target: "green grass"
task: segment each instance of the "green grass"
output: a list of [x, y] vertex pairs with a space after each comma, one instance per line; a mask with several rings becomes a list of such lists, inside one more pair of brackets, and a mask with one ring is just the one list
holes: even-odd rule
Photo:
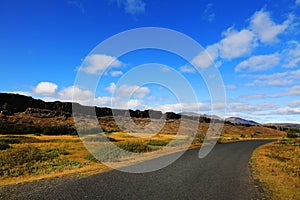
[[8, 142], [4, 141], [0, 141], [0, 150], [5, 150], [11, 148]]
[[103, 134], [100, 135], [99, 133], [99, 135], [87, 136], [82, 140], [85, 142], [106, 142], [108, 141], [113, 142], [117, 142], [118, 140], [114, 138], [106, 136]]
[[116, 143], [116, 145], [112, 145], [108, 144], [109, 145], [103, 145], [100, 147], [90, 155], [87, 155], [85, 158], [91, 161], [96, 162], [118, 161], [122, 158], [131, 156], [135, 153], [140, 153], [149, 152], [154, 150], [155, 149], [148, 146], [148, 145], [143, 142], [137, 141], [124, 141]]
[[29, 174], [34, 175], [47, 174], [59, 169], [68, 169], [76, 167], [82, 167], [81, 162], [60, 158], [58, 157], [61, 155], [65, 155], [69, 153], [67, 151], [55, 148], [53, 149], [49, 149], [41, 150], [40, 148], [28, 145], [23, 147], [17, 148], [8, 149], [1, 152], [0, 157], [0, 177], [3, 178], [12, 177], [16, 177]]
[[118, 147], [126, 151], [137, 153], [149, 152], [152, 151], [152, 148], [142, 142], [136, 141], [122, 141], [124, 142], [120, 142], [116, 144]]
[[187, 144], [187, 141], [182, 139], [175, 139], [171, 141], [169, 145], [170, 146], [172, 147], [179, 146]]
[[0, 143], [1, 141], [6, 142], [10, 144], [28, 143], [34, 143], [43, 142], [43, 141], [33, 137], [25, 136], [1, 136], [0, 139]]
[[147, 145], [154, 146], [164, 146], [168, 145], [169, 142], [168, 141], [158, 140], [151, 140], [147, 142]]

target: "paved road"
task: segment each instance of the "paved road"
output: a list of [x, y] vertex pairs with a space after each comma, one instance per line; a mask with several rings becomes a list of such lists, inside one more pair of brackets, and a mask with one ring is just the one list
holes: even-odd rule
[[[246, 199], [262, 199], [259, 190], [252, 179], [249, 167], [249, 159], [254, 149], [260, 145], [267, 143], [267, 141], [244, 141], [246, 142], [229, 143], [215, 146], [213, 150], [208, 156], [203, 159], [198, 158], [199, 149], [188, 150], [182, 157], [172, 164], [167, 167], [157, 171], [143, 174], [133, 174], [121, 172], [116, 170], [79, 179], [74, 179], [58, 178], [36, 182], [2, 187], [0, 189], [0, 199], [35, 199], [39, 200], [44, 199], [118, 199], [219, 199], [241, 200]], [[158, 162], [159, 158], [142, 163], [147, 166], [147, 162]]]

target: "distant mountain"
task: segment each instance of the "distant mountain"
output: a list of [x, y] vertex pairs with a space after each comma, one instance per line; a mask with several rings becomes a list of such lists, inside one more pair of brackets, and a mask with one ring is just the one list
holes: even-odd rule
[[215, 119], [222, 120], [222, 118], [216, 115], [198, 114], [200, 113], [190, 112], [183, 112], [179, 114], [182, 115], [186, 116], [199, 117], [203, 117], [211, 119]]
[[260, 124], [256, 122], [251, 120], [247, 120], [242, 118], [236, 117], [231, 117], [227, 118], [224, 120], [232, 123], [235, 124], [242, 124], [253, 125], [257, 125]]
[[267, 124], [263, 124], [266, 126], [279, 126], [285, 128], [296, 128], [300, 129], [300, 124], [292, 123], [269, 123]]

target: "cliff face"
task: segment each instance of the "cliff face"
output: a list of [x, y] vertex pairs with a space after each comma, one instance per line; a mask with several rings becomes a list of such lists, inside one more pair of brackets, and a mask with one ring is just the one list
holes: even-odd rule
[[[160, 119], [163, 115], [162, 111], [147, 110], [143, 111], [137, 110], [129, 110], [113, 109], [102, 107], [103, 108], [88, 106], [83, 106], [77, 103], [65, 102], [56, 101], [54, 102], [45, 102], [45, 101], [22, 95], [14, 94], [0, 93], [0, 110], [2, 114], [7, 115], [13, 115], [16, 113], [25, 113], [23, 114], [39, 117], [49, 117], [49, 118], [62, 116], [67, 118], [72, 116], [72, 106], [74, 106], [79, 114], [88, 114], [92, 115], [96, 113], [97, 117], [101, 117], [117, 115], [123, 116], [128, 115], [135, 118], [150, 118], [148, 117]], [[167, 116], [179, 117], [174, 113], [173, 114]]]

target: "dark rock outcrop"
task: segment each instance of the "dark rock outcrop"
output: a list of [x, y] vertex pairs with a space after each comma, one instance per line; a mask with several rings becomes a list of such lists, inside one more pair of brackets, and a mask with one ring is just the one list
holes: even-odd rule
[[[62, 116], [66, 118], [71, 117], [74, 110], [76, 115], [88, 115], [93, 116], [96, 114], [97, 117], [114, 116], [129, 116], [135, 118], [150, 118], [160, 119], [163, 115], [162, 111], [148, 110], [141, 111], [139, 110], [131, 110], [113, 109], [104, 107], [84, 106], [77, 103], [65, 102], [56, 101], [54, 102], [45, 102], [45, 101], [22, 95], [14, 94], [0, 93], [0, 110], [3, 115], [13, 115], [16, 113], [23, 113], [27, 115], [37, 116], [42, 117], [58, 117]], [[180, 115], [173, 113], [168, 113], [167, 116], [168, 119], [179, 119]]]

